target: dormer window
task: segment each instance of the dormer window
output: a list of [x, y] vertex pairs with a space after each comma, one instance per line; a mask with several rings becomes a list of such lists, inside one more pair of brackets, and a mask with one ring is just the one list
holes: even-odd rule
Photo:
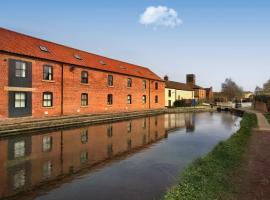
[[48, 52], [48, 51], [47, 47], [43, 46], [39, 46], [40, 50], [44, 52]]
[[79, 60], [81, 60], [83, 59], [79, 56], [81, 55], [75, 54], [74, 57]]
[[102, 65], [106, 65], [106, 63], [102, 60], [101, 60], [98, 62]]

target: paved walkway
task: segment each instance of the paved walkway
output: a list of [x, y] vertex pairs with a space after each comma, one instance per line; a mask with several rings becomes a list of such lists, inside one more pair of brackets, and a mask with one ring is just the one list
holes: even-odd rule
[[256, 114], [258, 122], [258, 130], [261, 131], [270, 131], [270, 125], [268, 121], [263, 114], [257, 111], [249, 109], [246, 109], [246, 111], [251, 112]]
[[257, 114], [258, 124], [258, 129], [254, 130], [249, 143], [247, 152], [246, 154], [244, 163], [242, 167], [243, 175], [240, 181], [240, 192], [238, 198], [240, 200], [270, 200], [270, 125], [266, 119], [263, 114], [255, 111], [249, 111]]

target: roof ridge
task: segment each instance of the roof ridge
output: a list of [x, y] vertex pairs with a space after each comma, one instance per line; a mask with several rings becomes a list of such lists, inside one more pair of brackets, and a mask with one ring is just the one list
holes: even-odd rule
[[24, 33], [22, 33], [8, 29], [1, 27], [0, 28], [1, 29], [2, 29], [6, 31], [14, 33], [30, 38], [41, 41], [49, 43], [56, 45], [57, 45], [67, 48], [77, 51], [78, 51], [89, 54], [103, 58], [119, 62], [124, 63], [129, 65], [133, 65], [135, 67], [139, 67], [150, 70], [148, 69], [150, 68], [146, 67], [125, 61], [119, 60], [105, 56], [104, 56], [94, 53], [89, 52], [85, 50], [81, 50], [76, 48], [74, 48], [70, 46], [61, 44], [44, 39], [39, 38], [31, 35], [28, 35]]

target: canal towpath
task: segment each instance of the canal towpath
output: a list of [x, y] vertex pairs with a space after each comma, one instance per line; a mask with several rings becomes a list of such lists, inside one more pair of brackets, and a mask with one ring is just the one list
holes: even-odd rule
[[253, 130], [252, 135], [249, 142], [247, 151], [244, 157], [244, 161], [240, 169], [242, 174], [239, 179], [240, 191], [237, 199], [242, 200], [270, 200], [270, 125], [267, 120], [262, 113], [251, 110], [247, 111], [251, 112], [256, 114], [258, 122], [258, 128]]

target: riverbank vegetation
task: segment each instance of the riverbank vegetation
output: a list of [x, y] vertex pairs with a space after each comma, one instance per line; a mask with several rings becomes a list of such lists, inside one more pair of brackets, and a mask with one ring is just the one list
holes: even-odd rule
[[178, 184], [168, 191], [165, 195], [164, 200], [196, 200], [233, 199], [235, 193], [237, 193], [237, 184], [233, 184], [234, 176], [237, 172], [238, 167], [241, 165], [244, 153], [247, 148], [247, 144], [253, 128], [257, 125], [257, 119], [255, 114], [245, 113], [243, 117], [239, 131], [232, 135], [227, 141], [221, 142], [207, 155], [192, 162], [184, 171]]
[[265, 116], [269, 123], [270, 123], [270, 114], [268, 113], [269, 114], [265, 114]]

